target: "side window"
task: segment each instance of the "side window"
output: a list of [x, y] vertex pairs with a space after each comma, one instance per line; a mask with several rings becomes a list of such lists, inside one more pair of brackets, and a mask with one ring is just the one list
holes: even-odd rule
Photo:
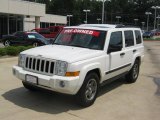
[[50, 30], [50, 32], [54, 32], [55, 27], [51, 27]]
[[109, 54], [111, 52], [121, 51], [123, 45], [122, 42], [122, 32], [120, 31], [116, 32], [112, 32], [111, 35], [109, 45], [108, 50]]
[[136, 30], [135, 32], [136, 40], [136, 44], [138, 44], [142, 43], [142, 40], [140, 31]]
[[14, 35], [19, 38], [24, 38], [25, 37], [24, 33], [20, 32], [18, 32]]
[[58, 26], [57, 28], [56, 26], [54, 32], [58, 32], [59, 30]]
[[134, 40], [133, 31], [124, 31], [125, 39], [125, 47], [133, 46], [134, 44]]

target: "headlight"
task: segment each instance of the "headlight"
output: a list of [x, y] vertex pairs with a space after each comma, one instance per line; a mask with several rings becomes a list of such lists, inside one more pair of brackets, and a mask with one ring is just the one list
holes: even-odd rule
[[67, 70], [68, 64], [67, 62], [61, 61], [56, 61], [55, 74], [56, 75], [61, 76], [65, 76]]
[[25, 63], [25, 55], [23, 54], [21, 54], [19, 55], [18, 66], [23, 67], [24, 67]]

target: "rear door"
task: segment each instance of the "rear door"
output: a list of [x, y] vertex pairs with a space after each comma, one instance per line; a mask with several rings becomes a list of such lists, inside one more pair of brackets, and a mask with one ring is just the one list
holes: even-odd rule
[[124, 40], [125, 46], [123, 52], [124, 50], [125, 56], [124, 54], [124, 59], [123, 64], [128, 64], [129, 65], [130, 63], [130, 69], [131, 67], [131, 66], [134, 61], [133, 62], [134, 55], [137, 51], [135, 47], [135, 39], [133, 30], [125, 30], [124, 33]]

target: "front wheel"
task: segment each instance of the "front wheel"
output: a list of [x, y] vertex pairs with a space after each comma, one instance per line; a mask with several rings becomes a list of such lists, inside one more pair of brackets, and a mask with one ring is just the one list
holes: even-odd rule
[[91, 73], [87, 75], [81, 88], [77, 94], [76, 97], [78, 104], [79, 104], [84, 107], [87, 107], [93, 104], [97, 96], [99, 85], [99, 78], [97, 74], [95, 73]]
[[34, 42], [32, 45], [34, 46], [32, 47], [38, 47], [39, 45], [39, 43], [38, 42]]
[[132, 83], [136, 82], [137, 79], [139, 75], [139, 68], [140, 64], [139, 60], [136, 60], [131, 70], [130, 71], [126, 76], [126, 80], [128, 83]]

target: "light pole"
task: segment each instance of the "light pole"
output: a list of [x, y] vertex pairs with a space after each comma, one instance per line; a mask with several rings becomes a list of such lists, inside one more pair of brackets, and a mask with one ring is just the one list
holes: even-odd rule
[[116, 16], [117, 21], [118, 19], [118, 25], [119, 23], [119, 19], [121, 19], [121, 16]]
[[97, 17], [98, 25], [100, 22], [99, 21], [102, 19], [98, 18]]
[[147, 32], [148, 30], [149, 18], [149, 16], [153, 13], [149, 12], [144, 13], [147, 15]]
[[154, 25], [154, 29], [156, 29], [156, 20], [157, 14], [156, 16], [157, 13], [157, 9], [160, 9], [160, 7], [158, 6], [153, 6], [150, 8], [155, 9], [155, 16]]
[[104, 6], [105, 0], [103, 0], [102, 3], [102, 25], [104, 22]]
[[157, 23], [157, 27], [159, 30], [159, 23], [160, 15], [157, 16], [159, 17], [155, 17], [159, 20], [157, 20], [158, 22]]
[[86, 25], [88, 23], [87, 20], [87, 13], [91, 11], [88, 9], [86, 10], [84, 10], [82, 11], [86, 13]]
[[137, 21], [140, 19], [134, 19], [135, 23], [135, 25], [137, 25]]
[[144, 28], [145, 22], [141, 22], [142, 24], [142, 30], [144, 30]]
[[69, 27], [70, 25], [70, 18], [74, 16], [72, 15], [67, 15], [67, 16], [69, 19]]

